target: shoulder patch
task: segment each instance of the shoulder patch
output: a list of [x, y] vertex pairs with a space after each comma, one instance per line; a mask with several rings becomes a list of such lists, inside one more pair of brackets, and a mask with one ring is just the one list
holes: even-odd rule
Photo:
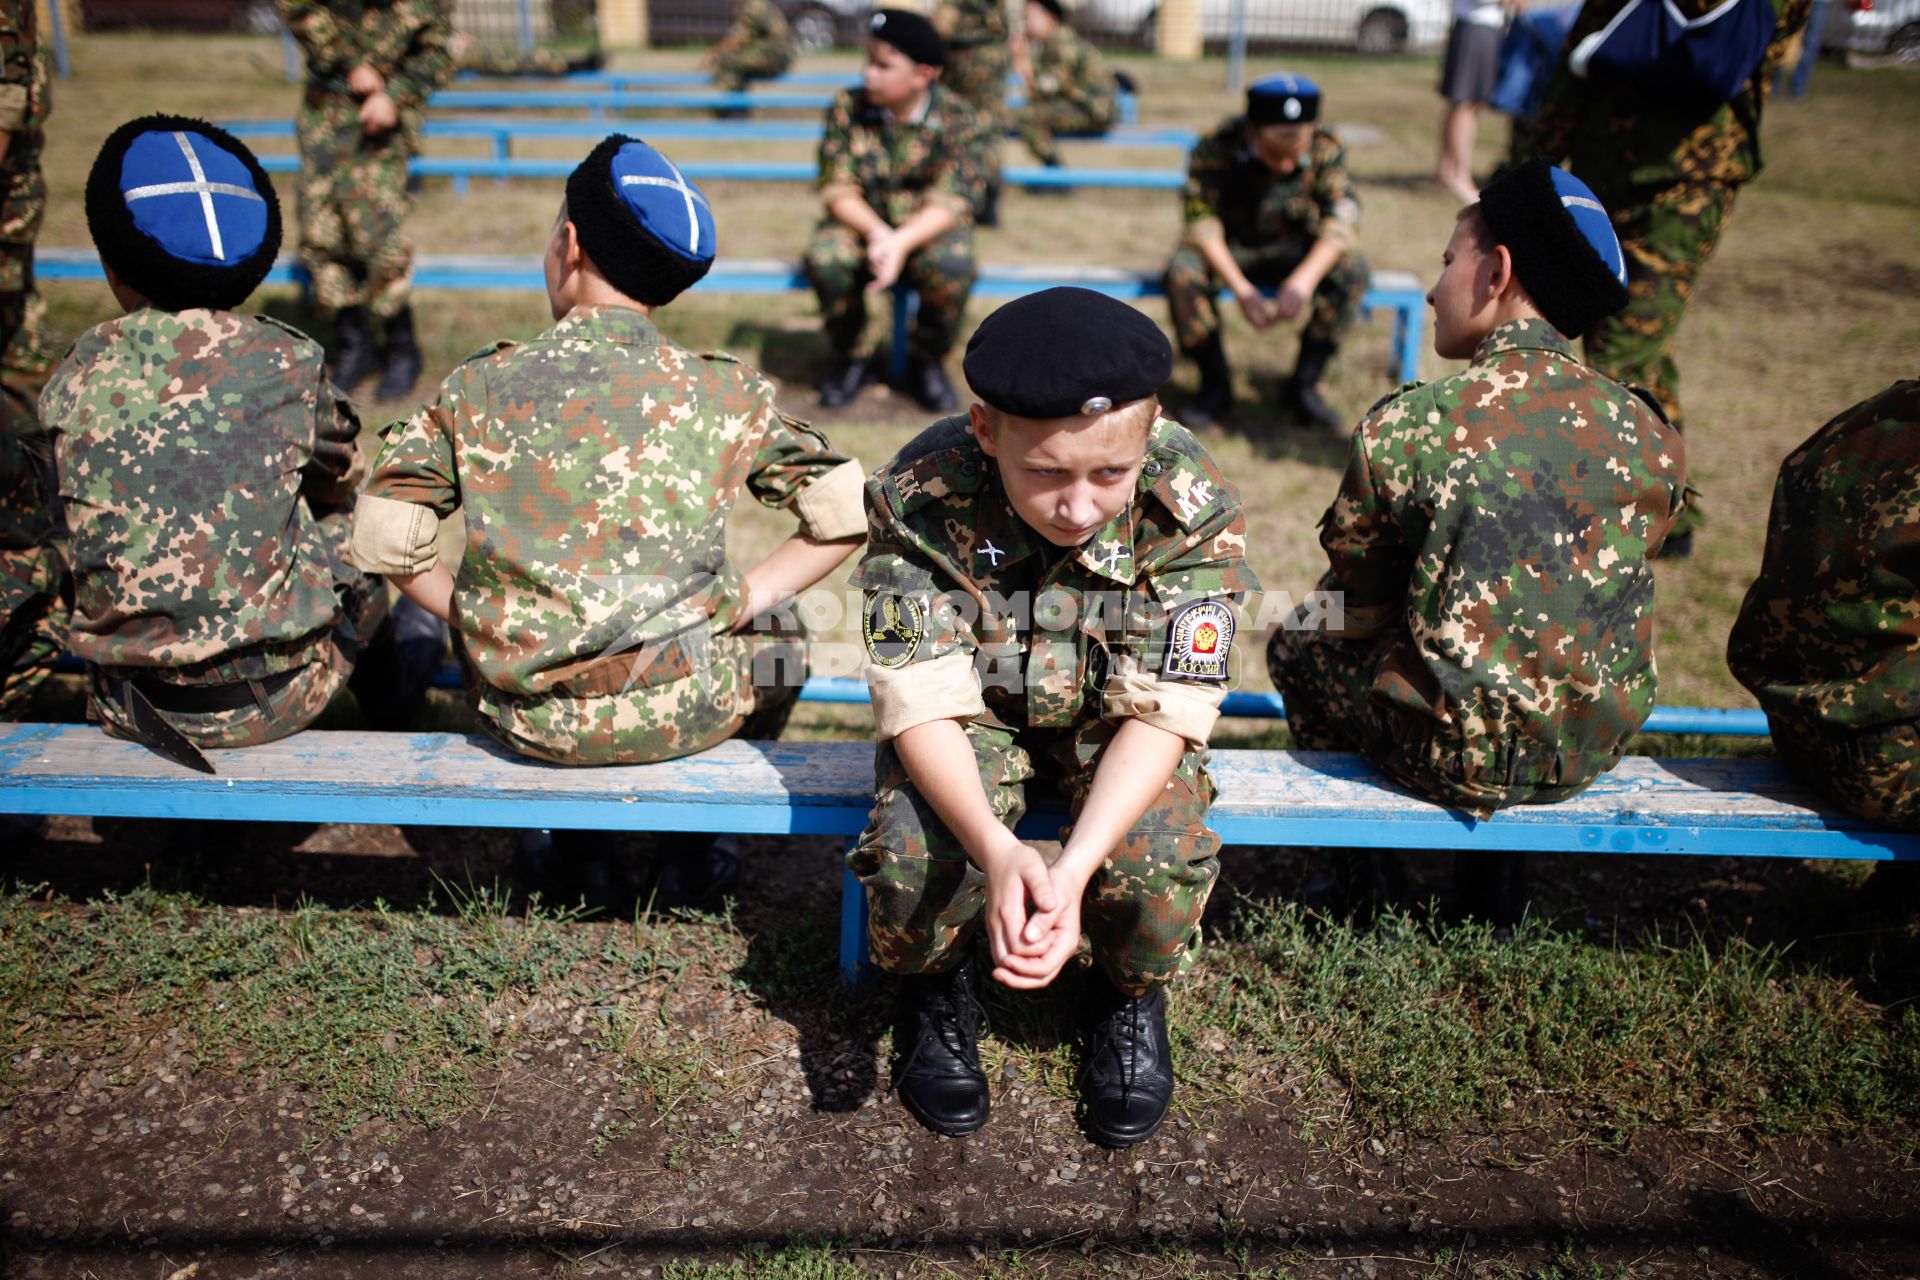
[[1217, 599], [1203, 599], [1187, 604], [1173, 616], [1169, 624], [1167, 649], [1161, 673], [1163, 678], [1203, 681], [1225, 681], [1228, 677], [1228, 663], [1235, 627], [1233, 612], [1225, 602]]
[[1365, 412], [1364, 417], [1369, 417], [1400, 396], [1426, 384], [1420, 380], [1412, 380], [1401, 384], [1373, 403]]
[[898, 510], [904, 514], [930, 502], [953, 494], [977, 492], [985, 481], [987, 464], [966, 428], [967, 418], [958, 415], [940, 420], [909, 442], [880, 472], [884, 489], [890, 493]]
[[1183, 428], [1177, 428], [1155, 444], [1142, 471], [1140, 488], [1155, 498], [1172, 514], [1183, 529], [1191, 530], [1205, 523], [1232, 497], [1230, 490], [1197, 441]]
[[914, 596], [886, 590], [868, 595], [863, 623], [863, 636], [869, 659], [878, 667], [896, 669], [907, 665], [914, 657], [925, 634], [925, 609]]

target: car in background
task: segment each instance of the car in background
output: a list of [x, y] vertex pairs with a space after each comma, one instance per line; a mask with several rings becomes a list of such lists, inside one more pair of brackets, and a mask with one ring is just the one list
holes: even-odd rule
[[[775, 0], [793, 30], [796, 45], [803, 52], [839, 45], [864, 43], [867, 21], [874, 7], [870, 0]], [[732, 0], [648, 0], [649, 41], [655, 45], [684, 44], [714, 44], [727, 31], [733, 20]]]
[[270, 34], [281, 28], [274, 0], [81, 0], [81, 19], [84, 30], [95, 31], [122, 28], [225, 30]]
[[1829, 0], [1822, 32], [1822, 48], [1829, 51], [1889, 55], [1907, 63], [1920, 63], [1920, 0]]
[[[1201, 36], [1208, 43], [1223, 43], [1232, 38], [1236, 5], [1243, 5], [1246, 37], [1258, 43], [1337, 46], [1376, 56], [1435, 46], [1444, 41], [1451, 22], [1451, 6], [1444, 0], [1199, 0]], [[1150, 47], [1154, 42], [1159, 0], [1089, 0], [1075, 16], [1075, 25], [1090, 34], [1126, 37]]]

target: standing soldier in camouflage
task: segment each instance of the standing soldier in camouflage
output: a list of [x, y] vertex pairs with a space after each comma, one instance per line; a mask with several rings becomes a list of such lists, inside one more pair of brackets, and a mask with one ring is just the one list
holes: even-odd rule
[[[1575, 20], [1531, 132], [1532, 154], [1572, 168], [1611, 212], [1628, 262], [1630, 302], [1617, 314], [1601, 319], [1585, 338], [1585, 353], [1598, 369], [1621, 382], [1650, 388], [1676, 430], [1686, 428], [1673, 349], [1677, 332], [1701, 270], [1716, 248], [1740, 188], [1763, 169], [1758, 129], [1770, 82], [1790, 59], [1808, 19], [1810, 0], [1771, 0], [1778, 13], [1771, 42], [1752, 73], [1732, 96], [1689, 93], [1680, 87], [1594, 71], [1587, 77], [1574, 75], [1569, 59], [1618, 16], [1628, 0], [1588, 0]], [[1698, 516], [1691, 503], [1663, 554], [1687, 555]], [[1721, 0], [1677, 0], [1676, 11], [1697, 19]]]
[[75, 589], [71, 647], [89, 665], [89, 714], [108, 730], [211, 773], [199, 748], [244, 746], [287, 736], [310, 724], [342, 686], [385, 612], [383, 585], [354, 571], [345, 561], [351, 492], [364, 467], [356, 446], [359, 422], [328, 383], [319, 344], [274, 320], [235, 313], [268, 272], [281, 241], [280, 209], [273, 189], [251, 152], [221, 129], [177, 116], [149, 116], [124, 124], [107, 139], [87, 179], [86, 214], [112, 290], [127, 314], [96, 326], [79, 339], [50, 379], [41, 400], [69, 530]]
[[[1370, 275], [1359, 247], [1359, 206], [1338, 136], [1316, 125], [1321, 107], [1320, 89], [1304, 77], [1279, 74], [1257, 80], [1248, 88], [1246, 115], [1230, 119], [1197, 143], [1191, 155], [1183, 199], [1184, 235], [1166, 270], [1165, 286], [1177, 341], [1201, 372], [1200, 392], [1184, 416], [1190, 426], [1212, 426], [1233, 407], [1232, 375], [1224, 353], [1217, 296], [1224, 289], [1232, 293], [1244, 317], [1257, 331], [1305, 315], [1297, 364], [1282, 394], [1282, 407], [1296, 417], [1331, 432], [1344, 422], [1321, 396], [1318, 385], [1362, 303]], [[1270, 302], [1261, 289], [1278, 290]]]
[[[383, 402], [409, 394], [423, 368], [410, 305], [412, 246], [401, 228], [411, 209], [407, 167], [417, 153], [427, 101], [452, 72], [447, 8], [438, 0], [281, 0], [283, 18], [307, 56], [307, 84], [296, 120], [302, 163], [298, 191], [301, 251], [320, 310], [334, 320], [337, 338], [334, 380], [349, 393], [366, 375], [381, 372], [375, 395]], [[375, 344], [369, 316], [383, 325], [384, 342]]]
[[947, 53], [939, 83], [979, 112], [985, 127], [974, 142], [985, 185], [975, 213], [981, 226], [997, 226], [997, 204], [1001, 181], [1000, 148], [1010, 123], [1006, 103], [1006, 79], [1011, 66], [1010, 34], [1005, 0], [937, 0], [930, 19], [946, 44]]
[[[1396, 781], [1443, 804], [1483, 816], [1503, 807], [1571, 798], [1613, 765], [1654, 704], [1652, 557], [1677, 511], [1684, 480], [1680, 440], [1649, 403], [1573, 358], [1568, 337], [1626, 302], [1621, 252], [1601, 207], [1576, 178], [1535, 160], [1495, 181], [1459, 217], [1432, 292], [1437, 354], [1473, 363], [1450, 378], [1401, 390], [1378, 404], [1356, 428], [1340, 493], [1322, 518], [1320, 539], [1330, 562], [1319, 589], [1343, 596], [1338, 629], [1306, 629], [1299, 614], [1272, 635], [1267, 660], [1297, 745], [1310, 750], [1359, 750]], [[1520, 855], [1476, 854], [1458, 861], [1465, 895], [1502, 926], [1517, 921], [1522, 898]]]
[[46, 306], [34, 286], [33, 247], [45, 210], [46, 190], [41, 164], [49, 90], [47, 51], [39, 39], [35, 0], [0, 0], [0, 719], [18, 712], [65, 648], [71, 589], [58, 547], [49, 485], [49, 448], [34, 407], [50, 364], [41, 332]]
[[732, 92], [744, 91], [749, 80], [777, 77], [788, 72], [795, 55], [793, 36], [786, 18], [773, 0], [736, 0], [734, 23], [724, 37], [701, 58], [701, 65], [713, 70], [715, 87]]
[[1013, 42], [1014, 65], [1027, 87], [1027, 101], [1015, 114], [1015, 127], [1022, 141], [1047, 168], [1061, 165], [1055, 134], [1104, 136], [1113, 126], [1115, 111], [1115, 81], [1097, 51], [1078, 36], [1065, 21], [1060, 0], [1028, 0], [1023, 35]]
[[1903, 380], [1836, 417], [1789, 455], [1778, 476], [1761, 572], [1745, 598], [1728, 643], [1730, 670], [1757, 698], [1768, 716], [1776, 750], [1789, 769], [1847, 811], [1888, 825], [1920, 829], [1920, 540], [1920, 381]]
[[557, 77], [601, 70], [605, 64], [605, 55], [597, 46], [585, 54], [570, 58], [554, 50], [538, 47], [525, 50], [479, 41], [470, 32], [459, 31], [451, 36], [449, 47], [455, 70], [485, 76], [534, 76]]
[[[1166, 1029], [1166, 985], [1196, 959], [1201, 915], [1217, 873], [1218, 838], [1204, 823], [1214, 789], [1205, 767], [1206, 744], [1230, 679], [1235, 604], [1259, 587], [1244, 562], [1246, 529], [1237, 494], [1192, 435], [1159, 414], [1157, 390], [1171, 368], [1171, 349], [1155, 324], [1124, 303], [1083, 289], [1051, 289], [1013, 301], [987, 318], [969, 343], [964, 373], [982, 403], [932, 425], [867, 482], [869, 547], [854, 580], [865, 592], [869, 682], [878, 740], [874, 813], [847, 862], [867, 890], [870, 947], [879, 965], [902, 976], [893, 1084], [916, 1119], [952, 1137], [985, 1125], [991, 1100], [976, 1048], [981, 1019], [973, 948], [984, 933], [997, 981], [1021, 990], [1048, 986], [1076, 951], [1084, 924], [1093, 955], [1080, 1083], [1082, 1122], [1093, 1140], [1117, 1148], [1146, 1140], [1165, 1118], [1175, 1084]], [[1066, 791], [1074, 819], [1052, 866], [1012, 832], [1026, 809], [1026, 785], [1039, 777]]]
[[903, 282], [918, 293], [920, 305], [910, 341], [909, 392], [929, 412], [949, 411], [957, 403], [942, 362], [955, 341], [975, 275], [972, 214], [983, 192], [979, 139], [986, 127], [977, 113], [935, 80], [946, 53], [942, 39], [924, 17], [906, 10], [882, 9], [873, 14], [862, 88], [843, 91], [829, 108], [820, 149], [818, 184], [827, 210], [804, 253], [803, 268], [817, 295], [836, 364], [819, 391], [824, 408], [850, 404], [874, 372], [874, 356], [867, 339], [867, 296]]

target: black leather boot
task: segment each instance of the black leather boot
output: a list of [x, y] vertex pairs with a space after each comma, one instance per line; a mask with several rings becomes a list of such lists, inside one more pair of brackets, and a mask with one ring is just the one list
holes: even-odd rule
[[915, 359], [910, 362], [907, 377], [907, 389], [922, 408], [930, 412], [943, 413], [951, 412], [957, 405], [957, 398], [940, 362], [936, 360]]
[[411, 309], [405, 306], [385, 323], [385, 367], [376, 389], [376, 398], [381, 401], [394, 400], [410, 394], [418, 382], [422, 371], [422, 358], [416, 342]]
[[997, 176], [987, 187], [983, 198], [976, 211], [976, 225], [986, 228], [997, 228], [999, 224], [997, 211], [1001, 188], [1001, 181]]
[[979, 1062], [978, 1037], [985, 1024], [985, 1013], [977, 997], [977, 975], [971, 958], [943, 973], [910, 975], [901, 980], [899, 1008], [893, 1038], [892, 1086], [908, 1110], [926, 1127], [947, 1136], [964, 1136], [986, 1125], [990, 1112], [990, 1090]]
[[1164, 988], [1142, 997], [1127, 997], [1097, 970], [1090, 978], [1089, 1009], [1080, 1079], [1081, 1123], [1092, 1140], [1109, 1147], [1128, 1147], [1144, 1141], [1158, 1129], [1168, 1114], [1174, 1087]]
[[566, 66], [569, 74], [576, 74], [598, 72], [605, 67], [606, 57], [604, 52], [597, 44], [585, 54], [568, 60]]
[[1230, 367], [1226, 360], [1220, 335], [1216, 332], [1200, 346], [1184, 352], [1198, 364], [1201, 379], [1199, 393], [1181, 415], [1182, 424], [1191, 428], [1202, 428], [1217, 424], [1232, 408], [1234, 400]]
[[340, 391], [349, 392], [361, 381], [381, 368], [380, 355], [370, 332], [364, 308], [355, 306], [340, 309], [335, 318], [336, 356], [332, 379]]
[[1296, 368], [1286, 387], [1286, 406], [1308, 425], [1327, 431], [1339, 431], [1346, 425], [1342, 417], [1325, 402], [1319, 391], [1319, 384], [1337, 347], [1334, 343], [1321, 339], [1303, 339]]
[[871, 378], [872, 362], [870, 358], [842, 358], [836, 371], [821, 383], [819, 389], [821, 407], [840, 408], [851, 403]]

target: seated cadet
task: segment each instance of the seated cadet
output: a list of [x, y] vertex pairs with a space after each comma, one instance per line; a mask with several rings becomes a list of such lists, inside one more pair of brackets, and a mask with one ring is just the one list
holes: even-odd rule
[[[1232, 378], [1221, 341], [1217, 295], [1224, 289], [1232, 293], [1244, 317], [1257, 331], [1306, 315], [1295, 372], [1282, 389], [1282, 408], [1292, 416], [1331, 431], [1344, 421], [1320, 396], [1319, 383], [1364, 300], [1370, 273], [1359, 251], [1359, 207], [1338, 135], [1316, 125], [1322, 105], [1319, 88], [1303, 77], [1280, 74], [1257, 79], [1248, 89], [1246, 115], [1230, 119], [1197, 143], [1191, 155], [1184, 195], [1184, 236], [1166, 271], [1165, 286], [1176, 336], [1183, 353], [1197, 362], [1201, 376], [1199, 396], [1183, 416], [1190, 427], [1213, 425], [1233, 407]], [[1270, 302], [1260, 290], [1278, 290]]]
[[1728, 642], [1728, 666], [1766, 710], [1779, 758], [1797, 775], [1848, 812], [1896, 827], [1920, 828], [1920, 561], [1920, 381], [1904, 380], [1837, 416], [1788, 456], [1779, 473], [1761, 571], [1746, 597]]
[[[1344, 595], [1344, 621], [1335, 629], [1305, 629], [1299, 614], [1272, 635], [1267, 660], [1297, 744], [1308, 750], [1358, 750], [1398, 782], [1438, 802], [1483, 816], [1505, 806], [1570, 798], [1612, 766], [1655, 702], [1652, 557], [1671, 525], [1684, 487], [1682, 444], [1653, 406], [1576, 358], [1568, 338], [1626, 301], [1623, 259], [1604, 210], [1577, 178], [1533, 161], [1492, 183], [1459, 215], [1432, 292], [1436, 352], [1470, 367], [1435, 383], [1411, 385], [1381, 401], [1356, 427], [1340, 492], [1320, 522], [1329, 564], [1319, 588]], [[1487, 913], [1505, 925], [1519, 912], [1521, 863], [1475, 854], [1459, 863], [1468, 884], [1494, 895]]]
[[719, 42], [701, 56], [701, 65], [712, 70], [715, 88], [736, 92], [746, 89], [749, 80], [777, 77], [786, 73], [795, 57], [793, 36], [787, 19], [773, 0], [736, 0], [733, 24]]
[[872, 350], [866, 345], [867, 297], [901, 281], [918, 293], [919, 307], [910, 342], [909, 392], [928, 411], [949, 411], [957, 403], [942, 363], [955, 341], [976, 273], [973, 244], [973, 210], [985, 192], [980, 160], [987, 126], [976, 112], [936, 79], [946, 56], [945, 44], [926, 18], [906, 10], [880, 9], [872, 16], [862, 88], [843, 91], [829, 109], [819, 153], [819, 184], [826, 212], [804, 254], [804, 270], [818, 297], [836, 367], [820, 389], [823, 407], [850, 404], [874, 372]]
[[[391, 428], [353, 520], [352, 557], [454, 627], [474, 709], [489, 730], [519, 753], [559, 764], [634, 763], [688, 755], [735, 735], [756, 711], [772, 734], [804, 676], [804, 648], [790, 636], [752, 636], [756, 616], [823, 578], [862, 540], [861, 471], [814, 430], [778, 412], [769, 382], [727, 354], [693, 354], [665, 338], [651, 316], [709, 271], [715, 252], [715, 223], [705, 196], [663, 155], [641, 141], [617, 134], [602, 141], [571, 175], [543, 259], [554, 328], [526, 343], [502, 341], [469, 358], [445, 380], [435, 401]], [[801, 529], [744, 575], [726, 558], [725, 522], [743, 491], [797, 514]], [[463, 510], [467, 545], [455, 571], [435, 551], [438, 523]]]
[[[848, 861], [868, 893], [871, 950], [879, 966], [903, 976], [892, 1079], [909, 1111], [935, 1132], [961, 1136], [987, 1123], [990, 1096], [976, 1047], [982, 1018], [973, 950], [984, 932], [996, 980], [1020, 990], [1048, 986], [1075, 953], [1084, 923], [1094, 954], [1080, 1081], [1083, 1126], [1097, 1142], [1121, 1147], [1144, 1141], [1164, 1120], [1175, 1084], [1166, 1032], [1165, 986], [1195, 959], [1201, 915], [1217, 870], [1218, 837], [1203, 822], [1214, 791], [1205, 767], [1206, 743], [1228, 683], [1236, 601], [1259, 587], [1244, 562], [1245, 526], [1237, 494], [1192, 435], [1160, 415], [1156, 392], [1171, 368], [1171, 349], [1155, 324], [1123, 303], [1087, 290], [1059, 288], [1016, 299], [986, 318], [969, 343], [964, 373], [981, 402], [928, 428], [868, 481], [869, 548], [854, 580], [865, 591], [869, 681], [878, 738], [875, 810]], [[1035, 777], [1065, 792], [1074, 818], [1052, 867], [1013, 833]]]
[[1025, 11], [1025, 34], [1013, 42], [1014, 65], [1027, 86], [1027, 102], [1015, 112], [1014, 125], [1023, 142], [1046, 167], [1061, 167], [1055, 134], [1104, 136], [1113, 126], [1115, 113], [1115, 82], [1096, 49], [1081, 39], [1065, 21], [1060, 0], [1028, 0]]
[[310, 725], [344, 683], [385, 613], [384, 584], [354, 570], [345, 559], [351, 492], [364, 469], [355, 414], [328, 380], [321, 346], [280, 321], [236, 312], [271, 268], [282, 234], [280, 205], [254, 155], [225, 131], [195, 120], [156, 114], [115, 129], [93, 163], [86, 189], [87, 220], [123, 316], [94, 326], [76, 342], [41, 393], [40, 416], [52, 437], [59, 495], [66, 513], [76, 593], [70, 645], [89, 667], [89, 713], [109, 731], [211, 772], [198, 748], [242, 746], [282, 738]]

